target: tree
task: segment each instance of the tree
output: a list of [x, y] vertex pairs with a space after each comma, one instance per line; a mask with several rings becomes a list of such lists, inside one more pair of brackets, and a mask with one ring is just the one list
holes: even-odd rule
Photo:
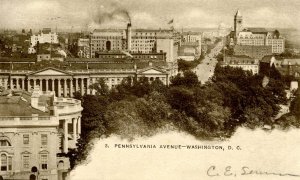
[[108, 86], [106, 84], [104, 79], [102, 78], [101, 78], [97, 80], [97, 82], [89, 86], [89, 88], [96, 91], [96, 95], [101, 95], [103, 96], [108, 95], [109, 91]]
[[191, 71], [185, 71], [182, 76], [179, 74], [172, 79], [171, 80], [172, 86], [184, 86], [188, 87], [192, 88], [190, 87], [195, 87], [200, 85], [200, 83], [199, 83], [197, 75]]

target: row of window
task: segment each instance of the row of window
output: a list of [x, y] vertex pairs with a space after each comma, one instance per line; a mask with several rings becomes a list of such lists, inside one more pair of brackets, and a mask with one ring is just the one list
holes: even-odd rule
[[[0, 171], [12, 171], [12, 164], [13, 166], [12, 160], [12, 156], [7, 156], [9, 155], [2, 153], [0, 159]], [[48, 153], [43, 153], [39, 154], [39, 161], [40, 169], [43, 170], [47, 170], [48, 168]], [[22, 168], [25, 170], [29, 170], [31, 167], [31, 159], [30, 154], [23, 154], [22, 157]]]
[[[41, 144], [42, 146], [46, 146], [48, 143], [48, 138], [47, 134], [41, 134]], [[24, 134], [23, 137], [23, 144], [25, 145], [29, 145], [30, 141], [29, 136], [29, 134]]]

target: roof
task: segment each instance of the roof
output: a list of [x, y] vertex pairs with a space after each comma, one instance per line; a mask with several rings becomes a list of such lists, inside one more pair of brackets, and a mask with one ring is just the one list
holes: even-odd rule
[[0, 63], [3, 62], [35, 62], [36, 61], [35, 58], [18, 58], [12, 57], [14, 58], [8, 57], [0, 57]]
[[300, 65], [300, 59], [284, 59], [282, 63], [282, 65]]
[[22, 96], [0, 96], [0, 116], [32, 116], [32, 114], [37, 114], [42, 116], [46, 116], [50, 114], [39, 110], [32, 107], [31, 106], [29, 101], [21, 95]]
[[225, 64], [259, 64], [257, 63], [259, 62], [254, 59], [247, 56], [226, 56], [225, 58], [225, 62], [222, 63]]
[[268, 32], [265, 28], [261, 28], [251, 27], [250, 28], [246, 28], [242, 31], [247, 31], [251, 32], [255, 34], [261, 34], [262, 33], [263, 34], [267, 34]]

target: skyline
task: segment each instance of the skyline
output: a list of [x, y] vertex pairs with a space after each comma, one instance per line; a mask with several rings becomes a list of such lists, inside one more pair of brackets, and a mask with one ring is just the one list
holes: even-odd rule
[[[292, 0], [287, 3], [283, 0], [266, 0], [262, 1], [256, 0], [245, 0], [241, 1], [235, 0], [226, 0], [222, 1], [218, 0], [167, 0], [160, 2], [157, 0], [150, 0], [146, 2], [127, 0], [116, 0], [112, 1], [104, 0], [88, 0], [84, 1], [80, 0], [71, 1], [61, 0], [53, 0], [49, 1], [39, 0], [27, 0], [21, 1], [13, 0], [9, 1], [5, 0], [0, 0], [1, 5], [0, 10], [1, 17], [0, 22], [1, 28], [19, 29], [24, 28], [40, 29], [44, 27], [48, 27], [61, 29], [88, 30], [98, 28], [107, 28], [111, 27], [124, 28], [128, 20], [124, 18], [122, 13], [128, 12], [134, 28], [165, 28], [170, 27], [167, 23], [174, 18], [174, 27], [179, 29], [184, 28], [216, 28], [221, 22], [227, 27], [233, 27], [233, 15], [239, 9], [243, 16], [245, 27], [287, 28], [298, 28], [300, 24], [300, 14], [297, 10], [300, 6], [300, 1]], [[115, 16], [110, 15], [116, 11], [123, 11]], [[106, 19], [102, 20], [105, 15]], [[260, 6], [257, 6], [258, 2]]]

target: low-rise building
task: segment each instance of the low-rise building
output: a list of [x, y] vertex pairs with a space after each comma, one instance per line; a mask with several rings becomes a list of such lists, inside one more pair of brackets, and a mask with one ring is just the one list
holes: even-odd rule
[[221, 62], [221, 66], [224, 67], [229, 66], [235, 68], [241, 68], [246, 71], [250, 71], [254, 74], [258, 74], [259, 72], [259, 60], [255, 59], [245, 56], [226, 56], [225, 59], [225, 61]]
[[32, 35], [30, 39], [31, 45], [32, 46], [36, 46], [38, 42], [41, 44], [46, 43], [53, 44], [57, 44], [59, 43], [58, 39], [58, 35], [54, 32], [50, 31], [52, 30], [48, 28], [44, 28], [40, 33], [36, 35]]
[[272, 55], [272, 46], [267, 46], [261, 45], [263, 46], [244, 45], [235, 45], [234, 48], [234, 55], [239, 56], [245, 55], [250, 57], [253, 58], [257, 59], [261, 59], [266, 56], [268, 55]]

